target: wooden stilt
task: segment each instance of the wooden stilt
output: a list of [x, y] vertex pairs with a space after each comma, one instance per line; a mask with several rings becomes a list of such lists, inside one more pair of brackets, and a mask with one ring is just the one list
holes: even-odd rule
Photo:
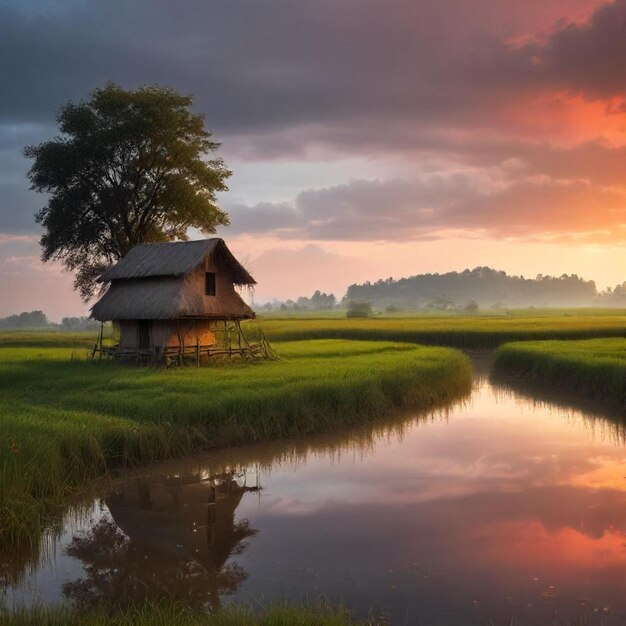
[[183, 339], [180, 330], [180, 322], [181, 321], [177, 320], [177, 334], [179, 343], [178, 348], [178, 362], [180, 366], [181, 364], [182, 366], [183, 362], [184, 340]]
[[99, 360], [103, 359], [102, 358], [103, 340], [103, 330], [104, 322], [101, 322], [101, 325], [99, 337]]
[[243, 339], [250, 358], [254, 358], [252, 347], [249, 342], [241, 327], [240, 320], [237, 320], [236, 323], [238, 327], [240, 335]]

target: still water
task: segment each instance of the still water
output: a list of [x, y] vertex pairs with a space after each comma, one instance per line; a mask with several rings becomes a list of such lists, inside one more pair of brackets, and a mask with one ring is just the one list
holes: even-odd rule
[[220, 451], [206, 456], [153, 466], [120, 482], [114, 489], [66, 516], [61, 532], [51, 538], [38, 564], [14, 575], [4, 594], [6, 603], [70, 602], [83, 607], [105, 599], [121, 602], [166, 596], [209, 607], [234, 601], [308, 600], [323, 597], [353, 609], [357, 617], [385, 614], [396, 624], [438, 625], [507, 624], [529, 625], [568, 624], [582, 618], [586, 624], [626, 624], [626, 454], [621, 429], [597, 416], [538, 402], [481, 378], [468, 398], [435, 415], [407, 417], [369, 429]]

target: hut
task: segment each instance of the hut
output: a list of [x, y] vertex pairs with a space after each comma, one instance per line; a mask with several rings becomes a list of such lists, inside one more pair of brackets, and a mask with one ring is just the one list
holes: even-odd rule
[[108, 283], [107, 290], [91, 309], [91, 317], [102, 322], [111, 320], [119, 331], [119, 343], [114, 346], [103, 346], [102, 332], [92, 354], [139, 362], [182, 362], [191, 359], [198, 363], [209, 356], [222, 354], [252, 357], [259, 354], [269, 355], [266, 342], [251, 344], [241, 330], [241, 321], [254, 318], [256, 313], [242, 300], [236, 288], [251, 287], [257, 283], [230, 251], [221, 238], [192, 241], [143, 244], [134, 247], [118, 262], [105, 271], [97, 280], [104, 284]]

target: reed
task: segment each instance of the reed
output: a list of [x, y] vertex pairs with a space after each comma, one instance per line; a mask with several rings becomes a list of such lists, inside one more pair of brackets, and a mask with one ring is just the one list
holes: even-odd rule
[[551, 341], [512, 343], [501, 346], [496, 352], [494, 364], [495, 373], [499, 376], [514, 377], [515, 379], [565, 392], [573, 398], [590, 406], [594, 405], [622, 416], [626, 416], [626, 339], [609, 338], [603, 339], [572, 341]]
[[[5, 626], [30, 626], [34, 624], [41, 626], [347, 626], [356, 624], [347, 610], [341, 607], [333, 607], [321, 601], [308, 605], [274, 604], [266, 608], [258, 607], [256, 611], [250, 607], [230, 605], [213, 614], [193, 609], [177, 603], [148, 604], [127, 609], [122, 612], [112, 613], [110, 607], [85, 613], [76, 613], [65, 607], [54, 608], [38, 607], [13, 611], [0, 611], [0, 622]], [[379, 622], [374, 619], [358, 622], [363, 626], [374, 626]]]

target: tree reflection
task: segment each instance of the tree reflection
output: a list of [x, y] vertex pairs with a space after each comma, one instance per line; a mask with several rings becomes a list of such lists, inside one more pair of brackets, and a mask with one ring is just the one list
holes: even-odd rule
[[229, 472], [207, 477], [195, 475], [136, 479], [105, 500], [112, 517], [102, 519], [87, 532], [74, 537], [66, 552], [84, 563], [84, 577], [64, 584], [63, 593], [79, 611], [103, 604], [121, 608], [139, 602], [163, 599], [182, 601], [189, 606], [217, 609], [221, 595], [233, 593], [247, 577], [245, 570], [236, 563], [227, 563], [230, 558], [241, 553], [246, 547], [245, 539], [257, 534], [247, 520], [236, 520], [235, 512], [245, 492], [257, 489], [245, 486], [241, 475]]

